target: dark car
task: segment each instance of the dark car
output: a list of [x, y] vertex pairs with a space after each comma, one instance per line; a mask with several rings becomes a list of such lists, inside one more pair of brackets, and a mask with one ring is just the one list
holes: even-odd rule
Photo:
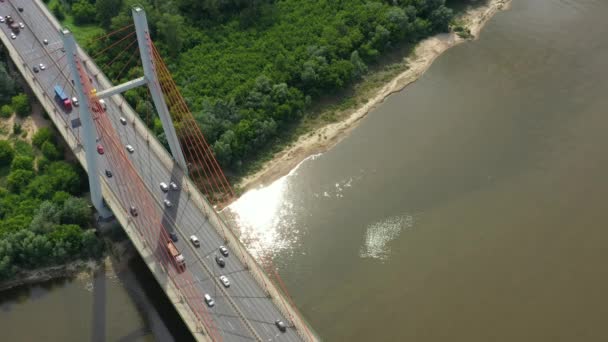
[[109, 178], [111, 178], [113, 175], [111, 171], [109, 170], [105, 170], [105, 175]]
[[222, 257], [216, 256], [215, 255], [215, 260], [219, 266], [223, 268], [224, 266], [225, 268], [225, 261]]
[[277, 320], [276, 319], [275, 324], [277, 327], [281, 332], [285, 332], [287, 328], [285, 324], [282, 320]]
[[130, 212], [132, 216], [137, 217], [138, 215], [138, 213], [136, 207], [132, 206], [130, 208]]
[[34, 72], [37, 73], [39, 72], [39, 68], [36, 66], [34, 66], [33, 69]]
[[177, 242], [178, 241], [178, 237], [176, 233], [174, 232], [170, 232], [169, 235], [170, 237], [173, 242]]
[[19, 7], [17, 8], [19, 12], [23, 12], [23, 8], [21, 7]]

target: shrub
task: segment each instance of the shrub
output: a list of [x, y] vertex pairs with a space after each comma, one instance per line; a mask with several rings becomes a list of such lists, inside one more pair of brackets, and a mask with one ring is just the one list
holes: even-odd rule
[[31, 171], [20, 169], [16, 169], [18, 170], [11, 171], [7, 178], [7, 185], [9, 190], [14, 193], [20, 193], [30, 182], [34, 177], [34, 173]]
[[13, 125], [13, 133], [16, 135], [18, 135], [22, 133], [22, 126], [19, 124], [15, 122]]
[[49, 141], [45, 141], [42, 145], [41, 148], [42, 154], [48, 159], [52, 161], [57, 160], [61, 158], [61, 154], [60, 152], [54, 144]]
[[17, 95], [12, 98], [11, 104], [15, 111], [19, 116], [24, 117], [28, 116], [31, 112], [31, 108], [30, 101], [26, 94], [22, 93]]
[[39, 129], [34, 135], [32, 139], [32, 144], [37, 147], [41, 148], [45, 141], [53, 141], [53, 133], [50, 128], [46, 127], [42, 127], [44, 128]]
[[17, 170], [19, 169], [23, 170], [32, 171], [34, 170], [33, 165], [33, 158], [32, 158], [28, 156], [20, 155], [16, 155], [13, 160], [11, 164], [11, 171]]
[[73, 4], [71, 9], [75, 24], [81, 25], [91, 23], [95, 20], [96, 10], [95, 5], [87, 0], [80, 0]]
[[10, 165], [14, 157], [15, 153], [15, 152], [9, 141], [5, 140], [0, 140], [0, 166], [6, 165]]
[[61, 21], [65, 19], [65, 15], [60, 5], [58, 4], [56, 4], [50, 8], [54, 16], [60, 21]]
[[9, 105], [3, 105], [0, 109], [0, 116], [3, 118], [10, 118], [14, 112], [13, 108]]

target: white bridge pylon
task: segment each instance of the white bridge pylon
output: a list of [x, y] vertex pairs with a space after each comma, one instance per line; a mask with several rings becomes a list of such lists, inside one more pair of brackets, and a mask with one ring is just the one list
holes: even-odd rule
[[[144, 76], [99, 92], [95, 95], [100, 99], [109, 97], [139, 86], [147, 86], [152, 97], [156, 111], [159, 115], [171, 153], [176, 162], [187, 175], [188, 171], [187, 163], [180, 145], [158, 78], [155, 65], [153, 61], [151, 48], [152, 44], [145, 12], [141, 7], [134, 7], [132, 11], [140, 55], [144, 72]], [[74, 85], [81, 103], [80, 114], [83, 130], [83, 144], [86, 157], [91, 198], [93, 204], [102, 218], [111, 217], [110, 211], [104, 206], [101, 192], [100, 175], [97, 163], [96, 143], [95, 138], [97, 136], [93, 122], [93, 117], [90, 104], [82, 83], [75, 77], [79, 75], [76, 62], [78, 58], [76, 44], [72, 33], [65, 28], [60, 31], [63, 38], [68, 63], [74, 78]]]

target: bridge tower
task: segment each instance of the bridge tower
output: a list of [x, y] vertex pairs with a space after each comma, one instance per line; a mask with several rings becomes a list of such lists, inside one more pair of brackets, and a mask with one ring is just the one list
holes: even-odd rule
[[[177, 164], [183, 169], [184, 173], [188, 173], [187, 163], [180, 145], [158, 78], [152, 55], [151, 42], [145, 11], [139, 7], [134, 7], [132, 11], [140, 55], [144, 72], [144, 76], [96, 93], [97, 98], [104, 99], [139, 86], [147, 86], [151, 94], [155, 108], [159, 116], [169, 145], [170, 151]], [[99, 178], [100, 174], [97, 165], [96, 140], [96, 134], [89, 102], [82, 83], [75, 80], [74, 84], [81, 103], [80, 114], [84, 136], [84, 147], [88, 169], [88, 175], [92, 202], [102, 218], [111, 217], [111, 212], [104, 206]], [[77, 57], [76, 44], [72, 33], [66, 29], [61, 30], [68, 63], [70, 66], [72, 75], [79, 75], [76, 59]]]
[[76, 44], [72, 34], [69, 30], [64, 29], [60, 32], [63, 37], [64, 46], [68, 63], [72, 75], [74, 75], [74, 83], [80, 104], [80, 118], [83, 130], [83, 144], [86, 158], [91, 200], [99, 215], [103, 219], [112, 217], [112, 213], [104, 204], [101, 189], [99, 170], [97, 163], [96, 141], [97, 133], [95, 128], [88, 98], [81, 81], [76, 78], [79, 74], [76, 62]]

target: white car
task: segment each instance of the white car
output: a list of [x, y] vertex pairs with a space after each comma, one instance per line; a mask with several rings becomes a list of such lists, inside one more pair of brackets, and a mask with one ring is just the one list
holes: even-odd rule
[[172, 203], [167, 199], [163, 199], [165, 200], [163, 201], [166, 207], [168, 208], [172, 207]]
[[79, 105], [79, 102], [77, 98], [78, 97], [72, 97], [72, 104], [76, 107], [80, 106]]
[[191, 235], [190, 238], [190, 240], [195, 247], [200, 247], [200, 242], [196, 236], [195, 235]]
[[225, 257], [228, 257], [229, 253], [227, 248], [224, 246], [220, 246], [219, 249], [220, 253]]
[[19, 26], [22, 30], [23, 29], [25, 28], [25, 25], [21, 22], [20, 21]]
[[43, 42], [44, 45], [48, 45], [49, 43], [48, 39], [44, 39]]
[[11, 39], [16, 39], [16, 35], [15, 34], [11, 32], [10, 35]]
[[121, 118], [119, 120], [122, 125], [126, 125], [127, 124], [127, 120], [123, 117], [119, 117]]
[[134, 153], [134, 148], [130, 145], [126, 145], [126, 148], [129, 153]]
[[103, 109], [104, 111], [108, 108], [107, 107], [106, 103], [104, 99], [100, 99], [99, 102], [99, 103]]
[[45, 64], [41, 63], [39, 65], [40, 70], [45, 70], [46, 68]]
[[208, 294], [204, 294], [204, 299], [207, 304], [209, 307], [213, 307], [215, 303], [211, 296]]
[[160, 186], [161, 190], [166, 193], [167, 192], [169, 191], [169, 187], [166, 183], [162, 182], [161, 181]]
[[221, 275], [219, 278], [224, 286], [227, 287], [231, 286], [230, 285], [230, 282], [228, 278], [224, 275]]
[[174, 182], [170, 182], [170, 186], [171, 190], [178, 191], [176, 190], [180, 190], [179, 189], [178, 185]]
[[4, 23], [5, 21], [4, 16], [0, 16], [0, 23]]

